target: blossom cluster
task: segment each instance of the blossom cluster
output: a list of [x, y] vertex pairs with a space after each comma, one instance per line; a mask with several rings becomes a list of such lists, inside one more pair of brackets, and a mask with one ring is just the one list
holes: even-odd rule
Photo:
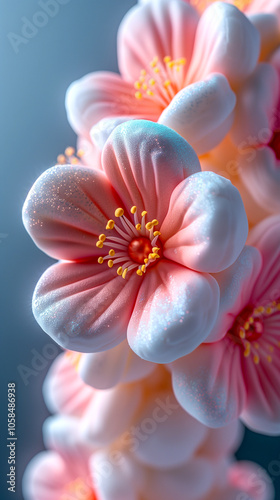
[[34, 316], [43, 330], [65, 350], [52, 365], [43, 388], [46, 404], [55, 415], [46, 420], [43, 431], [47, 450], [33, 459], [24, 476], [23, 489], [26, 500], [172, 500], [273, 500], [273, 488], [267, 474], [254, 463], [235, 461], [234, 454], [241, 442], [243, 425], [265, 435], [280, 435], [280, 5], [279, 0], [239, 0], [220, 2], [204, 0], [140, 0], [122, 19], [117, 42], [120, 74], [96, 71], [71, 84], [66, 95], [66, 109], [70, 124], [78, 136], [77, 154], [70, 146], [58, 157], [57, 164], [42, 174], [30, 190], [23, 208], [24, 225], [38, 247], [58, 262], [47, 269], [36, 286], [32, 302]]

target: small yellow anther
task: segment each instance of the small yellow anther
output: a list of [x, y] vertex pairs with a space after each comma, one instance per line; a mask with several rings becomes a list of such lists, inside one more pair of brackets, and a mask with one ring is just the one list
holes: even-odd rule
[[143, 273], [146, 271], [146, 266], [144, 265], [142, 265], [141, 269]]
[[167, 88], [171, 85], [171, 81], [170, 80], [166, 80], [164, 83], [164, 87]]
[[135, 214], [137, 210], [137, 208], [138, 207], [135, 206], [131, 207], [130, 212], [133, 214]]
[[142, 100], [142, 93], [139, 91], [138, 90], [135, 94], [135, 97], [140, 100], [141, 98]]
[[159, 67], [155, 67], [154, 70], [154, 71], [156, 74], [160, 73], [160, 71]]
[[255, 364], [259, 364], [260, 359], [258, 355], [256, 353], [253, 358], [253, 360]]
[[105, 261], [104, 260], [103, 257], [99, 257], [98, 259], [98, 263], [101, 264]]
[[266, 310], [266, 314], [270, 314], [269, 315], [272, 313], [273, 309], [271, 307], [267, 307]]
[[153, 226], [152, 222], [148, 222], [148, 224], [147, 222], [145, 226], [146, 228], [146, 229], [150, 231], [153, 227]]
[[186, 63], [186, 58], [182, 58], [179, 60], [179, 64], [181, 65], [185, 65]]
[[249, 317], [248, 321], [249, 321], [250, 324], [253, 324], [254, 322], [254, 318], [253, 317]]
[[85, 152], [84, 150], [80, 149], [77, 151], [77, 155], [80, 159], [81, 158], [84, 156]]
[[121, 276], [123, 271], [122, 267], [120, 267], [117, 269], [117, 273], [120, 277]]
[[158, 247], [153, 247], [152, 250], [153, 253], [159, 253], [157, 252], [161, 249]]
[[67, 162], [66, 158], [63, 154], [59, 154], [61, 155], [58, 155], [57, 159], [57, 163], [63, 165], [61, 164], [65, 164]]
[[125, 268], [125, 269], [122, 274], [122, 278], [125, 279], [128, 269], [129, 268]]
[[135, 227], [138, 231], [141, 230], [141, 225], [139, 222]]
[[244, 357], [249, 357], [251, 350], [250, 343], [247, 343], [246, 346], [244, 353]]
[[70, 159], [72, 160], [69, 162], [73, 165], [75, 165], [79, 164], [79, 162], [78, 158], [74, 157]]
[[106, 240], [106, 235], [105, 234], [101, 234], [100, 236], [99, 234], [99, 240], [103, 242]]
[[147, 211], [143, 210], [145, 211], [142, 211], [141, 215], [142, 217], [146, 215], [147, 215]]
[[167, 63], [171, 61], [171, 57], [169, 56], [165, 56], [163, 60], [164, 60], [165, 63]]
[[168, 67], [172, 69], [174, 67], [175, 63], [175, 61], [171, 61], [167, 63]]
[[145, 69], [142, 69], [141, 71], [141, 75], [144, 76], [146, 76], [147, 73]]
[[159, 224], [159, 223], [157, 219], [153, 219], [152, 223], [154, 227], [155, 226]]
[[149, 81], [149, 84], [152, 86], [156, 85], [156, 80], [153, 78], [152, 77]]
[[143, 90], [147, 90], [148, 89], [148, 85], [145, 83], [143, 83], [142, 88]]
[[155, 231], [153, 234], [154, 237], [159, 236], [162, 234], [158, 231]]
[[124, 212], [125, 211], [121, 208], [117, 208], [115, 211], [115, 216], [118, 217], [119, 217], [123, 216]]
[[141, 90], [141, 83], [138, 81], [137, 80], [134, 84], [134, 87], [139, 90], [140, 88]]
[[249, 330], [250, 326], [249, 322], [247, 321], [244, 325], [244, 329], [247, 330]]
[[257, 308], [257, 312], [259, 313], [263, 313], [265, 309], [263, 308], [265, 307], [261, 306]]
[[99, 240], [96, 244], [97, 247], [101, 249], [103, 248], [103, 242]]
[[106, 228], [107, 230], [110, 229], [110, 230], [114, 228], [114, 226], [115, 222], [111, 219], [107, 222]]
[[144, 261], [145, 264], [147, 264], [149, 260], [148, 258], [145, 258]]
[[138, 276], [142, 276], [143, 274], [143, 272], [142, 271], [138, 269], [136, 272], [136, 273]]
[[154, 58], [150, 63], [150, 65], [153, 69], [155, 67], [158, 61], [158, 57], [154, 57]]
[[266, 358], [269, 363], [273, 362], [272, 361], [272, 358], [269, 354], [267, 357], [268, 358]]
[[65, 155], [69, 157], [75, 154], [75, 149], [72, 147], [67, 147], [65, 150]]
[[114, 264], [113, 260], [110, 259], [108, 262], [108, 267], [111, 268], [112, 268]]
[[240, 329], [239, 333], [239, 337], [242, 339], [244, 339], [246, 335], [245, 336], [245, 331], [242, 329]]
[[109, 254], [112, 258], [115, 254], [115, 250], [114, 249], [110, 249]]
[[154, 92], [150, 90], [146, 90], [148, 91], [146, 92], [148, 96], [154, 96]]

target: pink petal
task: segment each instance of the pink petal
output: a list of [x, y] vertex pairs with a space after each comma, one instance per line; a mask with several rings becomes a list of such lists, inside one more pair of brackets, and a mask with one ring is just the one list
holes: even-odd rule
[[219, 313], [215, 324], [205, 342], [215, 342], [223, 338], [232, 326], [236, 318], [240, 313], [251, 301], [252, 295], [260, 277], [262, 261], [260, 252], [256, 248], [245, 246], [239, 257], [232, 266], [219, 273], [213, 274], [220, 288], [220, 300]]
[[233, 119], [232, 112], [234, 108], [236, 100], [235, 95], [231, 90], [225, 77], [219, 74], [213, 74], [205, 80], [189, 85], [175, 96], [168, 107], [164, 110], [159, 119], [159, 122], [173, 129], [186, 139], [194, 149], [198, 155], [202, 155], [217, 145], [229, 131]]
[[98, 264], [90, 263], [58, 263], [49, 268], [40, 279], [35, 290], [33, 298], [33, 312], [37, 321], [45, 332], [55, 339], [57, 343], [68, 349], [84, 352], [96, 352], [112, 348], [125, 338], [127, 327], [141, 281], [135, 273], [123, 279], [113, 270]]
[[77, 150], [80, 150], [79, 149], [83, 151], [83, 155], [81, 159], [81, 164], [88, 167], [92, 168], [96, 168], [102, 170], [101, 159], [101, 153], [99, 149], [92, 142], [81, 136], [79, 136], [77, 142]]
[[194, 350], [206, 337], [216, 318], [219, 296], [217, 282], [209, 275], [197, 273], [164, 259], [148, 271], [143, 281], [137, 297], [134, 310], [128, 328], [128, 341], [132, 349], [143, 359], [159, 363], [168, 363]]
[[260, 63], [254, 72], [241, 88], [237, 95], [237, 103], [235, 121], [231, 133], [233, 139], [238, 148], [239, 153], [243, 154], [250, 146], [257, 147], [260, 145], [268, 143], [273, 135], [274, 115], [278, 100], [279, 84], [277, 73], [273, 66], [267, 63]]
[[81, 438], [80, 431], [81, 419], [76, 417], [68, 416], [63, 416], [58, 414], [58, 415], [47, 418], [44, 422], [43, 427], [43, 434], [44, 444], [46, 448], [56, 451], [69, 462], [73, 464], [74, 473], [78, 476], [83, 474], [83, 470], [85, 469], [92, 450], [90, 443]]
[[256, 149], [253, 154], [249, 163], [248, 159], [246, 165], [243, 159], [241, 173], [241, 177], [243, 182], [253, 198], [259, 206], [272, 213], [278, 213], [280, 210], [280, 162], [276, 157], [274, 151], [269, 147], [264, 147], [261, 149]]
[[244, 493], [242, 497], [245, 500], [245, 496], [249, 495], [248, 499], [257, 500], [274, 500], [274, 490], [271, 479], [263, 468], [254, 463], [246, 461], [238, 461], [231, 466], [228, 475], [230, 484]]
[[167, 212], [170, 198], [173, 190], [183, 179], [196, 172], [200, 171], [199, 161], [195, 153], [185, 140], [175, 132], [162, 125], [147, 121], [133, 121], [118, 126], [110, 136], [104, 148], [102, 157], [103, 167], [105, 172], [116, 191], [124, 201], [127, 212], [135, 205], [138, 212], [147, 211], [149, 220], [157, 219], [160, 225]]
[[117, 126], [129, 120], [133, 117], [129, 116], [118, 116], [116, 117], [112, 117], [104, 118], [98, 122], [91, 128], [90, 133], [91, 140], [95, 148], [97, 148], [101, 153], [104, 146], [110, 135]]
[[34, 457], [28, 465], [23, 477], [23, 495], [26, 500], [53, 500], [59, 500], [64, 491], [64, 487], [69, 481], [76, 479], [72, 477], [68, 467], [64, 460], [58, 453], [51, 451], [43, 451]]
[[79, 374], [83, 381], [93, 387], [103, 390], [113, 387], [119, 383], [128, 383], [140, 380], [148, 376], [154, 371], [155, 367], [153, 363], [147, 362], [138, 357], [134, 353], [129, 347], [125, 340], [121, 344], [107, 351], [96, 353], [84, 354], [79, 365]]
[[103, 253], [96, 246], [99, 234], [104, 233], [107, 222], [114, 214], [115, 209], [121, 206], [121, 202], [109, 183], [103, 172], [85, 167], [79, 166], [56, 166], [48, 170], [40, 176], [31, 189], [23, 207], [23, 219], [26, 229], [34, 240], [38, 247], [52, 257], [67, 260], [76, 260], [91, 259]]
[[94, 391], [83, 382], [78, 375], [71, 361], [70, 355], [67, 353], [61, 353], [53, 363], [44, 381], [43, 388], [43, 393], [45, 402], [50, 412], [55, 413], [67, 414], [74, 416], [81, 416], [90, 403], [94, 395]]
[[142, 389], [140, 384], [121, 384], [111, 389], [102, 391], [98, 391], [96, 397], [93, 399], [92, 404], [84, 416], [80, 427], [82, 439], [94, 448], [109, 446], [127, 430], [132, 423], [136, 413], [140, 406], [142, 395]]
[[205, 458], [209, 458], [213, 460], [219, 460], [236, 452], [240, 445], [243, 439], [244, 433], [244, 427], [239, 420], [234, 420], [229, 424], [223, 427], [218, 428], [214, 429], [207, 429], [207, 433], [206, 438], [202, 444], [201, 448], [197, 453]]
[[199, 17], [195, 9], [188, 4], [184, 4], [181, 0], [158, 0], [158, 1], [136, 6], [129, 11], [121, 23], [118, 36], [118, 56], [120, 72], [127, 80], [133, 82], [139, 79], [141, 69], [149, 69], [149, 63], [157, 56], [162, 62], [166, 55], [174, 59], [186, 58], [186, 69], [191, 59], [196, 29]]
[[251, 2], [250, 3], [247, 9], [247, 14], [259, 13], [262, 12], [274, 14], [277, 16], [278, 20], [280, 20], [280, 9], [279, 0], [255, 0]]
[[192, 458], [193, 455], [203, 440], [207, 431], [206, 427], [201, 424], [190, 416], [180, 407], [171, 391], [158, 391], [155, 398], [155, 394], [145, 401], [145, 406], [134, 421], [133, 427], [129, 429], [131, 441], [129, 447], [134, 453], [137, 459], [146, 465], [156, 468], [168, 469], [182, 465]]
[[[240, 348], [227, 338], [216, 343], [202, 345], [188, 356], [181, 358], [171, 365], [173, 380], [173, 387], [176, 398], [183, 408], [205, 425], [216, 428], [226, 425], [238, 418], [245, 405], [246, 391], [242, 375], [241, 354]], [[234, 372], [235, 376], [231, 376]]]
[[214, 465], [213, 463], [202, 458], [193, 458], [189, 463], [183, 466], [163, 471], [157, 471], [155, 468], [151, 473], [147, 488], [149, 492], [149, 500], [168, 500], [172, 499], [181, 500], [200, 500], [207, 498], [207, 494], [210, 492], [213, 485], [214, 471]]
[[136, 91], [133, 85], [122, 80], [121, 76], [108, 72], [95, 72], [87, 75], [71, 84], [67, 91], [66, 98], [66, 107], [69, 123], [77, 134], [89, 139], [89, 133], [92, 127], [102, 119], [108, 117], [127, 116], [151, 119], [156, 121], [160, 113], [160, 108], [151, 100], [143, 100], [139, 101], [135, 96]]
[[248, 228], [246, 213], [238, 190], [226, 179], [211, 172], [202, 172], [191, 176], [176, 187], [172, 194], [168, 213], [161, 227], [162, 240], [165, 240], [164, 251], [165, 257], [196, 270], [204, 272], [216, 272], [221, 271], [231, 265], [237, 258], [245, 244]]
[[[279, 21], [278, 21], [276, 16], [272, 13], [265, 13], [260, 11], [256, 11], [256, 13], [248, 16], [251, 22], [258, 30], [260, 34], [260, 60], [263, 61], [267, 60], [268, 58], [279, 45], [279, 28], [278, 24], [280, 20], [280, 8], [278, 0], [274, 3], [278, 3]], [[256, 0], [253, 2], [251, 2], [252, 7], [256, 2]], [[267, 3], [270, 1], [263, 0]]]
[[238, 9], [231, 5], [222, 2], [218, 2], [209, 6], [203, 14], [198, 24], [195, 41], [193, 56], [191, 64], [187, 78], [189, 82], [201, 80], [211, 73], [216, 72], [222, 73], [228, 79], [230, 84], [234, 86], [238, 85], [247, 78], [254, 69], [258, 61], [260, 42], [260, 37], [258, 31]]

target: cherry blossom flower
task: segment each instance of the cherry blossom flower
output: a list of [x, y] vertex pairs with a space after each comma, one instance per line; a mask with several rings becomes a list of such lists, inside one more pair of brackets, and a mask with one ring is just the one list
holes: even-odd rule
[[120, 26], [118, 37], [118, 55], [120, 75], [108, 72], [91, 73], [80, 80], [71, 84], [66, 97], [66, 107], [70, 124], [79, 136], [89, 139], [91, 130], [93, 140], [101, 149], [109, 134], [116, 125], [130, 118], [143, 118], [162, 123], [172, 128], [184, 137], [192, 146], [198, 155], [204, 154], [218, 144], [230, 129], [232, 122], [235, 103], [235, 95], [231, 88], [238, 89], [242, 83], [255, 69], [259, 55], [259, 32], [239, 10], [232, 6], [221, 2], [211, 5], [200, 18], [196, 9], [182, 0], [158, 0], [140, 4], [129, 11]]
[[179, 402], [189, 413], [207, 425], [215, 427], [224, 425], [240, 416], [243, 422], [255, 431], [273, 435], [280, 433], [280, 391], [278, 382], [279, 378], [280, 362], [280, 218], [275, 216], [265, 220], [254, 229], [248, 241], [255, 247], [245, 247], [238, 260], [227, 270], [215, 276], [221, 288], [221, 313], [216, 325], [205, 343], [200, 346], [191, 354], [171, 364], [174, 391]]
[[75, 165], [54, 167], [45, 172], [32, 187], [23, 208], [24, 225], [36, 244], [50, 256], [63, 260], [47, 270], [38, 283], [33, 298], [33, 312], [40, 326], [63, 347], [82, 352], [98, 352], [112, 348], [127, 338], [132, 349], [142, 358], [156, 362], [169, 362], [192, 351], [206, 338], [215, 321], [219, 303], [218, 283], [208, 273], [221, 271], [232, 264], [241, 252], [247, 236], [247, 221], [240, 195], [230, 182], [211, 172], [200, 172], [200, 165], [194, 152], [184, 139], [167, 127], [147, 121], [130, 121], [116, 128], [105, 146], [102, 158], [104, 173], [99, 170]]

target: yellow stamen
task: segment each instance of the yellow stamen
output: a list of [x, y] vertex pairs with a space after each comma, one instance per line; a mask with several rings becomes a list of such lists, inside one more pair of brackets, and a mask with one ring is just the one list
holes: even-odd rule
[[138, 81], [137, 80], [134, 84], [134, 85], [136, 89], [140, 89], [141, 87], [141, 83]]
[[162, 234], [158, 231], [156, 231], [153, 233], [154, 237], [159, 236]]
[[158, 74], [159, 72], [160, 74], [160, 69], [157, 67], [155, 67], [154, 70], [154, 72]]
[[138, 269], [136, 272], [136, 273], [138, 276], [142, 276], [143, 274], [143, 272], [142, 271]]
[[153, 219], [152, 223], [154, 227], [155, 226], [159, 224], [159, 223], [157, 219]]
[[115, 254], [115, 250], [114, 249], [110, 249], [109, 254], [112, 258]]
[[153, 86], [156, 84], [156, 80], [153, 78], [152, 77], [149, 81], [149, 83], [152, 87]]
[[146, 70], [142, 69], [141, 71], [141, 75], [144, 76], [146, 76], [147, 73]]
[[244, 339], [246, 335], [243, 329], [241, 329], [239, 333], [240, 338], [243, 339]]
[[246, 345], [246, 347], [244, 353], [244, 357], [249, 357], [251, 350], [250, 344], [249, 341]]
[[249, 330], [250, 326], [249, 322], [246, 322], [244, 325], [244, 329], [247, 330]]
[[99, 257], [98, 259], [98, 263], [101, 264], [104, 262], [104, 258], [103, 257]]
[[272, 361], [272, 357], [269, 355], [270, 356], [266, 356], [268, 357], [266, 358], [269, 363], [273, 362]]
[[62, 154], [61, 154], [57, 156], [57, 163], [60, 164], [65, 164], [67, 162], [66, 157]]
[[115, 211], [115, 216], [118, 217], [119, 217], [123, 216], [124, 212], [125, 211], [121, 208], [117, 208]]
[[150, 96], [154, 96], [154, 92], [150, 91], [152, 90], [147, 90], [147, 95]]
[[120, 267], [117, 269], [117, 273], [120, 277], [121, 276], [123, 271], [122, 267]]
[[108, 229], [112, 230], [114, 227], [115, 222], [111, 219], [107, 222], [106, 228], [108, 231]]
[[142, 100], [142, 93], [139, 91], [138, 90], [135, 94], [135, 97], [140, 100], [141, 98]]
[[98, 241], [96, 244], [97, 247], [101, 249], [103, 248], [103, 242], [102, 241]]
[[165, 56], [163, 60], [164, 60], [165, 63], [167, 63], [171, 61], [171, 57], [169, 56]]
[[171, 81], [170, 80], [166, 80], [163, 85], [164, 85], [165, 88], [169, 87], [171, 85]]
[[114, 261], [110, 259], [108, 262], [108, 267], [111, 268], [113, 267], [114, 263]]
[[153, 247], [152, 250], [153, 253], [157, 253], [160, 249], [159, 247]]
[[135, 227], [138, 231], [141, 230], [141, 225], [139, 222]]
[[103, 242], [106, 240], [106, 235], [105, 234], [101, 234], [100, 236], [99, 234], [99, 240]]
[[128, 269], [127, 267], [123, 272], [122, 274], [122, 278], [125, 279]]
[[141, 268], [142, 272], [145, 272], [146, 268], [145, 264], [144, 266], [143, 264]]
[[267, 307], [266, 312], [267, 314], [271, 314], [273, 310], [271, 307]]
[[138, 207], [135, 206], [131, 207], [130, 212], [133, 214], [135, 214], [137, 210], [137, 208]]
[[146, 215], [147, 215], [147, 211], [143, 210], [145, 211], [142, 211], [141, 215], [142, 217]]
[[144, 261], [145, 264], [147, 264], [149, 260], [148, 258], [145, 258]]
[[147, 230], [151, 230], [153, 226], [152, 222], [148, 222], [145, 226]]
[[65, 155], [69, 157], [75, 154], [75, 149], [72, 147], [67, 147], [65, 150]]
[[249, 317], [248, 321], [249, 321], [250, 324], [253, 324], [254, 322], [254, 318], [253, 317]]
[[255, 353], [253, 360], [255, 364], [259, 364], [260, 359], [258, 355], [256, 354]]
[[80, 159], [81, 158], [84, 156], [85, 152], [84, 150], [80, 149], [77, 151], [77, 155]]

